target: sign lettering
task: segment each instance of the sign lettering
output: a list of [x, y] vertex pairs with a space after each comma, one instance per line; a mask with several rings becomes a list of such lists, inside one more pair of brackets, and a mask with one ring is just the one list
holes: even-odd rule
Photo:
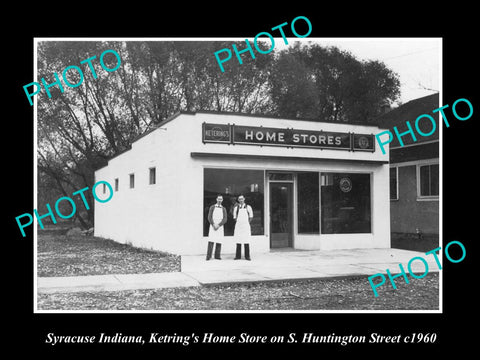
[[303, 147], [323, 149], [332, 149], [356, 151], [364, 151], [375, 152], [374, 134], [359, 134], [339, 132], [290, 129], [245, 126], [229, 124], [217, 124], [203, 123], [202, 140], [205, 143], [216, 143], [239, 144], [266, 146], [297, 147]]

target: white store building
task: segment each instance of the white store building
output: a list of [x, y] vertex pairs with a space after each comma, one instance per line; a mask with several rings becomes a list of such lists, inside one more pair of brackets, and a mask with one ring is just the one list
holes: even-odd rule
[[109, 160], [108, 165], [95, 171], [95, 181], [105, 180], [111, 185], [114, 192], [111, 200], [95, 206], [95, 235], [136, 246], [179, 254], [205, 254], [208, 238], [208, 209], [215, 201], [217, 194], [222, 194], [229, 218], [225, 226], [226, 243], [222, 248], [222, 254], [235, 252], [232, 211], [236, 198], [242, 193], [253, 210], [251, 252], [267, 252], [277, 248], [314, 249], [390, 248], [390, 216], [388, 151], [383, 155], [373, 135], [383, 131], [376, 126], [288, 119], [227, 113], [206, 112], [186, 113], [182, 112], [166, 120], [134, 141], [130, 149]]

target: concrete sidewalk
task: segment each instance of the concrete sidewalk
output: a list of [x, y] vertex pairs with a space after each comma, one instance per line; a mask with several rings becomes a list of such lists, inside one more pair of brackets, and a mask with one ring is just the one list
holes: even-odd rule
[[142, 289], [148, 289], [178, 287], [200, 286], [199, 282], [192, 278], [188, 275], [180, 272], [167, 272], [165, 273], [129, 274], [95, 275], [59, 277], [39, 277], [37, 280], [37, 289], [38, 293], [78, 292], [107, 291], [116, 291]]
[[[423, 258], [428, 262], [429, 272], [438, 272], [438, 267], [432, 254], [427, 257], [424, 253], [390, 248], [392, 249], [353, 249], [349, 250], [311, 251], [294, 250], [288, 251], [275, 251], [263, 254], [253, 254], [252, 261], [240, 260], [233, 260], [233, 255], [223, 255], [221, 260], [214, 260], [206, 261], [204, 255], [198, 256], [181, 256], [181, 272], [145, 274], [125, 274], [64, 277], [50, 277], [38, 278], [37, 285], [38, 293], [72, 292], [89, 291], [111, 291], [195, 286], [228, 283], [328, 278], [356, 276], [367, 276], [379, 273], [385, 273], [388, 268], [392, 274], [400, 272], [399, 263], [407, 270], [407, 265], [411, 258], [418, 256]], [[422, 274], [426, 271], [422, 262], [418, 260], [412, 263], [412, 271]]]

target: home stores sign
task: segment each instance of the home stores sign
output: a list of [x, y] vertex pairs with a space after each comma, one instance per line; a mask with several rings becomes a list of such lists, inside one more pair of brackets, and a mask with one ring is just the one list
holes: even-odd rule
[[375, 151], [374, 134], [360, 134], [339, 132], [302, 130], [290, 128], [285, 129], [275, 128], [244, 126], [229, 124], [220, 124], [202, 123], [202, 142], [208, 143], [243, 144], [266, 146], [303, 147], [325, 149], [334, 149], [354, 151]]

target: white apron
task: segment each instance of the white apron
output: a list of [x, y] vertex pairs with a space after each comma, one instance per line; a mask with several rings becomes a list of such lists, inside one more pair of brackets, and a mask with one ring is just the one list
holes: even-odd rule
[[235, 243], [244, 244], [250, 244], [251, 234], [251, 229], [249, 221], [249, 210], [252, 208], [248, 209], [247, 208], [248, 205], [243, 208], [239, 208], [238, 211], [237, 220], [235, 225], [234, 234], [234, 239]]
[[[224, 238], [224, 229], [223, 225], [221, 226], [216, 230], [215, 231], [213, 227], [210, 223], [208, 238], [208, 242], [209, 241], [218, 243], [223, 244]], [[223, 219], [223, 209], [220, 207], [215, 207], [212, 214], [212, 219], [214, 223], [215, 224], [219, 224]]]

